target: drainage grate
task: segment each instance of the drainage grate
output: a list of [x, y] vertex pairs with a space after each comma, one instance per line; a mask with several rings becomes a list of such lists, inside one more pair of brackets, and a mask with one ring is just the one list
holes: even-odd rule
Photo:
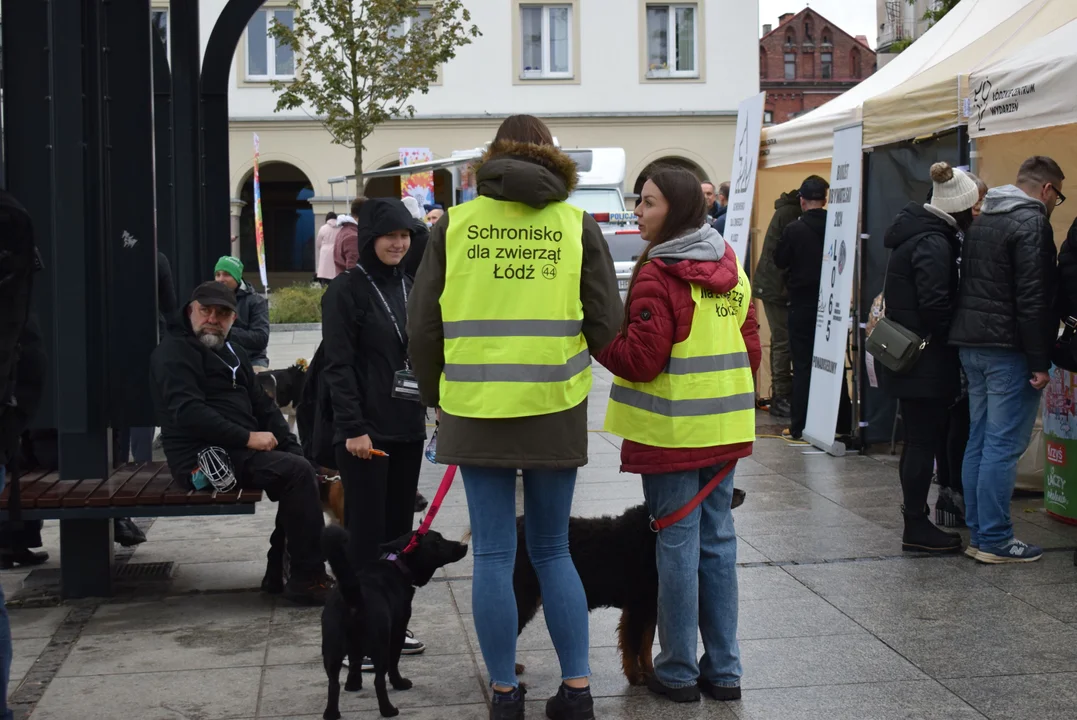
[[115, 570], [114, 579], [121, 580], [158, 581], [171, 579], [174, 567], [174, 562], [151, 562], [149, 563], [127, 563]]

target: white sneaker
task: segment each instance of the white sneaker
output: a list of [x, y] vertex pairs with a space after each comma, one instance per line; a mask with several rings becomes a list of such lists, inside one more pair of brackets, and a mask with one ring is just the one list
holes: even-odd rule
[[410, 630], [407, 630], [403, 648], [401, 652], [402, 655], [418, 655], [423, 653], [426, 648], [425, 644], [415, 638], [413, 634]]

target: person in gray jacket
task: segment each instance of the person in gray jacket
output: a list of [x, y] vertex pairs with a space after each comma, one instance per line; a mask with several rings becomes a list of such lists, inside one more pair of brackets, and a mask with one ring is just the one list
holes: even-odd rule
[[236, 294], [237, 305], [235, 322], [229, 334], [229, 340], [243, 348], [250, 359], [255, 372], [261, 372], [269, 369], [267, 350], [270, 332], [268, 301], [256, 293], [250, 285], [243, 281], [243, 263], [237, 258], [230, 256], [221, 256], [215, 267], [215, 280], [233, 290]]

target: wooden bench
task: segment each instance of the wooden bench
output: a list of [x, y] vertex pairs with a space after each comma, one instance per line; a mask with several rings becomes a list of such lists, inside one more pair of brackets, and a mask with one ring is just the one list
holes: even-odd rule
[[[20, 478], [21, 517], [26, 520], [58, 519], [60, 523], [61, 592], [64, 598], [75, 598], [112, 595], [113, 574], [113, 517], [168, 517], [252, 514], [263, 493], [258, 490], [236, 489], [228, 493], [190, 490], [185, 483], [174, 480], [165, 463], [126, 464], [113, 471], [107, 479], [61, 480], [57, 472], [30, 472]], [[9, 486], [0, 495], [0, 520], [8, 520]]]

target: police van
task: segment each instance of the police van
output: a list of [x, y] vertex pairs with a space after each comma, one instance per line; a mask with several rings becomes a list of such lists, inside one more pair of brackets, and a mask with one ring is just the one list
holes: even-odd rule
[[[645, 246], [638, 229], [635, 215], [626, 209], [624, 187], [626, 164], [626, 156], [623, 148], [594, 148], [574, 149], [560, 148], [576, 163], [579, 174], [579, 183], [566, 201], [592, 215], [599, 225], [608, 244], [615, 266], [622, 299], [625, 297], [634, 264]], [[454, 151], [449, 157], [416, 164], [386, 168], [363, 173], [359, 186], [374, 178], [412, 175], [420, 172], [447, 171], [451, 177], [449, 196], [456, 205], [475, 198], [477, 192], [474, 164], [485, 153], [485, 146], [468, 150]], [[344, 184], [341, 202], [345, 208], [351, 196], [350, 187], [356, 178], [353, 174], [329, 179], [335, 209], [336, 185]]]

